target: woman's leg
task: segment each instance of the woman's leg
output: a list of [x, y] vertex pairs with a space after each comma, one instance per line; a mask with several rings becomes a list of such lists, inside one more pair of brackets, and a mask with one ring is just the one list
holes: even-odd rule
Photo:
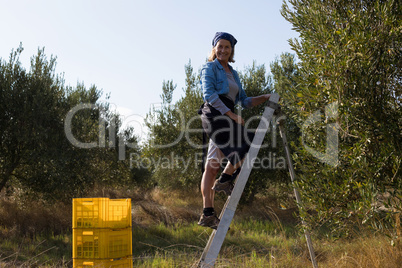
[[242, 164], [244, 160], [245, 159], [243, 159], [235, 165], [233, 165], [229, 162], [228, 162], [220, 176], [215, 182], [213, 188], [213, 190], [219, 192], [223, 192], [227, 195], [231, 195], [232, 191], [234, 187], [234, 181], [236, 176], [233, 176], [233, 174]]
[[214, 205], [214, 190], [212, 190], [212, 186], [213, 186], [218, 172], [220, 167], [219, 161], [215, 159], [209, 159], [206, 164], [201, 183], [201, 190], [203, 198], [203, 212], [200, 219], [198, 223], [199, 225], [216, 229], [219, 223], [219, 220], [216, 215], [213, 207]]
[[219, 171], [220, 165], [219, 161], [215, 159], [209, 159], [206, 164], [204, 173], [203, 174], [201, 184], [201, 191], [203, 198], [203, 208], [215, 207], [214, 206], [214, 195], [215, 191], [212, 188], [214, 184], [217, 175]]
[[244, 159], [243, 159], [240, 161], [234, 166], [228, 161], [227, 166], [226, 164], [225, 168], [222, 173], [229, 174], [227, 175], [232, 175], [237, 168], [241, 167], [241, 166], [244, 161]]

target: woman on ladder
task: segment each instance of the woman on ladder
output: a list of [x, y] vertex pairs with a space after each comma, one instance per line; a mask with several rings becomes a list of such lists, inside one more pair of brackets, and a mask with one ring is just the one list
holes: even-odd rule
[[[254, 137], [253, 133], [244, 128], [244, 121], [242, 117], [234, 113], [234, 107], [239, 101], [244, 108], [254, 107], [270, 99], [270, 94], [266, 94], [255, 97], [248, 97], [242, 87], [238, 74], [229, 64], [234, 62], [234, 49], [237, 41], [231, 34], [223, 32], [217, 32], [214, 37], [212, 43], [212, 49], [208, 61], [203, 67], [201, 71], [201, 86], [203, 94], [204, 103], [199, 110], [201, 117], [203, 128], [209, 137], [209, 143], [207, 157], [201, 183], [201, 190], [203, 198], [203, 212], [198, 223], [199, 225], [216, 229], [219, 223], [219, 220], [214, 210], [214, 192], [216, 191], [225, 193], [230, 196], [234, 186], [234, 181], [239, 173], [241, 165]], [[219, 178], [215, 180], [220, 168], [221, 162], [223, 158], [227, 158], [228, 161], [224, 169]]]

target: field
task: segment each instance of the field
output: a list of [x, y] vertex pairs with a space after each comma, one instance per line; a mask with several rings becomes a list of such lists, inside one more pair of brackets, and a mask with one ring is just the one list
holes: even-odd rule
[[[134, 267], [194, 267], [202, 253], [211, 231], [196, 224], [201, 210], [201, 197], [197, 195], [164, 192], [156, 190], [146, 193], [118, 190], [97, 190], [93, 196], [117, 198], [133, 198], [133, 257]], [[276, 202], [275, 198], [259, 197], [252, 205], [239, 207], [226, 238], [215, 267], [312, 267], [303, 233], [300, 230], [295, 208], [282, 209]], [[0, 267], [72, 267], [71, 204], [54, 203], [50, 205], [43, 202], [2, 195], [0, 203]], [[331, 239], [323, 232], [318, 233], [313, 231], [312, 237], [319, 267], [398, 267], [402, 261], [402, 247], [399, 240], [393, 241], [386, 235], [360, 230], [350, 239]], [[223, 206], [224, 198], [218, 195], [216, 206], [218, 210]]]

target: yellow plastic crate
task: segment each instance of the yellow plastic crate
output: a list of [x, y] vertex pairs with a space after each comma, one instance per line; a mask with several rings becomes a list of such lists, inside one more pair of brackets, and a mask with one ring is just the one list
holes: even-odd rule
[[133, 266], [133, 262], [131, 258], [132, 257], [128, 258], [116, 260], [110, 261], [112, 260], [98, 259], [73, 259], [73, 268], [132, 268]]
[[75, 198], [73, 201], [73, 228], [126, 228], [132, 226], [131, 217], [131, 199], [120, 199], [98, 198]]
[[126, 229], [117, 230], [107, 229], [73, 229], [73, 258], [80, 259], [114, 259], [127, 257], [132, 255], [132, 231], [130, 227]]

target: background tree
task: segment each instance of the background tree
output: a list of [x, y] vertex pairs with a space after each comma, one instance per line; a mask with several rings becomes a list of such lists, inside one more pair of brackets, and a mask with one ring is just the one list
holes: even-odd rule
[[[283, 3], [282, 14], [300, 35], [298, 39], [289, 41], [298, 58], [298, 73], [293, 84], [281, 95], [287, 102], [292, 118], [302, 130], [302, 144], [295, 155], [296, 167], [299, 174], [299, 186], [302, 190], [303, 198], [318, 212], [310, 218], [310, 223], [314, 226], [328, 225], [335, 234], [347, 234], [357, 224], [366, 225], [379, 218], [378, 207], [384, 192], [393, 193], [394, 209], [400, 211], [401, 182], [400, 178], [401, 150], [401, 62], [401, 4], [397, 1], [304, 1], [292, 0]], [[329, 164], [328, 159], [317, 160], [307, 148], [314, 148], [315, 152], [325, 153], [327, 142], [327, 131], [339, 131], [339, 142], [336, 162]], [[319, 116], [307, 126], [307, 120], [314, 114]], [[336, 129], [326, 128], [332, 126]]]
[[[243, 194], [242, 202], [251, 202], [257, 193], [268, 194], [269, 188], [274, 185], [278, 185], [282, 183], [286, 183], [286, 179], [282, 171], [286, 169], [286, 164], [282, 160], [283, 155], [281, 149], [282, 146], [277, 129], [275, 128], [275, 124], [271, 124], [270, 128], [267, 133], [263, 142], [263, 146], [258, 153], [258, 159], [255, 164]], [[252, 65], [245, 68], [245, 70], [239, 72], [240, 79], [243, 87], [246, 92], [247, 96], [252, 97], [272, 93], [272, 83], [271, 78], [266, 71], [265, 65], [259, 65], [254, 61]], [[262, 104], [248, 109], [243, 109], [238, 105], [238, 113], [242, 115], [249, 129], [257, 129], [266, 105]]]
[[194, 72], [190, 61], [185, 67], [186, 79], [182, 97], [176, 103], [172, 103], [172, 94], [176, 87], [172, 81], [164, 82], [162, 89], [162, 107], [150, 112], [147, 116], [146, 122], [147, 126], [150, 130], [150, 135], [148, 143], [145, 148], [144, 155], [147, 159], [152, 159], [153, 164], [152, 169], [154, 179], [160, 187], [174, 188], [176, 189], [192, 187], [193, 189], [198, 187], [201, 175], [201, 171], [202, 135], [200, 131], [201, 127], [201, 122], [197, 112], [200, 106], [203, 102], [199, 86], [198, 84], [199, 80]]
[[[298, 67], [297, 67], [295, 55], [286, 52], [281, 54], [280, 57], [270, 64], [271, 75], [273, 82], [273, 90], [281, 96], [280, 102], [281, 106], [282, 116], [285, 117], [284, 123], [284, 127], [289, 146], [292, 153], [298, 150], [302, 145], [300, 140], [301, 132], [300, 128], [295, 121], [295, 112], [297, 115], [300, 111], [300, 106], [287, 97], [290, 94], [296, 95], [300, 94], [297, 90], [297, 79], [299, 75]], [[290, 183], [290, 175], [287, 168], [285, 170], [281, 169], [282, 175], [281, 177], [285, 179], [285, 181], [278, 185], [281, 191], [276, 195], [283, 200], [279, 200], [283, 206], [292, 206], [294, 205], [293, 201], [288, 199], [288, 194], [293, 192], [292, 186]], [[284, 157], [283, 146], [282, 141], [278, 134], [278, 144], [281, 156]], [[292, 204], [285, 204], [290, 202]]]
[[[0, 191], [6, 187], [11, 191], [18, 187], [26, 192], [31, 192], [44, 197], [68, 200], [74, 196], [82, 196], [85, 192], [96, 184], [106, 183], [115, 185], [134, 181], [132, 172], [128, 167], [126, 162], [118, 161], [118, 146], [103, 146], [99, 143], [100, 124], [105, 127], [105, 139], [114, 138], [115, 145], [119, 143], [117, 132], [121, 134], [125, 141], [136, 142], [131, 130], [120, 130], [120, 118], [110, 110], [108, 105], [99, 101], [102, 92], [93, 86], [88, 89], [82, 84], [78, 84], [76, 88], [65, 86], [63, 78], [55, 73], [56, 59], [52, 56], [48, 61], [43, 48], [39, 50], [37, 55], [31, 59], [31, 67], [28, 72], [20, 65], [19, 56], [23, 50], [21, 46], [16, 50], [12, 52], [8, 62], [1, 60], [0, 65], [0, 132], [2, 136], [0, 146]], [[97, 146], [88, 150], [76, 147], [67, 139], [64, 127], [67, 114], [72, 108], [81, 103], [95, 104], [92, 108], [78, 111], [72, 121], [71, 132], [78, 141], [83, 143], [96, 141]]]

